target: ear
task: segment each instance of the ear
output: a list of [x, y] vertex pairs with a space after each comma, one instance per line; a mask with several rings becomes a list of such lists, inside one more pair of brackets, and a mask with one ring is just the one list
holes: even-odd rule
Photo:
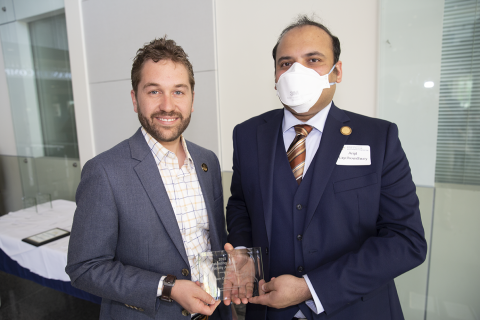
[[138, 113], [137, 104], [137, 103], [134, 90], [131, 90], [131, 97], [134, 108], [134, 110], [137, 114]]
[[194, 110], [194, 99], [195, 93], [193, 90], [192, 95], [192, 103], [191, 112], [195, 111]]
[[276, 92], [277, 88], [276, 90], [277, 77], [276, 72], [276, 68], [275, 66], [274, 79], [274, 84], [275, 82], [274, 88]]
[[336, 82], [339, 83], [342, 81], [343, 72], [342, 69], [342, 61], [338, 61], [335, 68], [336, 74]]

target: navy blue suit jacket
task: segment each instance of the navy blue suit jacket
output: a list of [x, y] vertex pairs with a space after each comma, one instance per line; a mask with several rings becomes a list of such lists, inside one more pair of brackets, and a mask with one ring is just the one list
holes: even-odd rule
[[[419, 203], [407, 159], [399, 141], [397, 125], [389, 122], [360, 115], [339, 109], [332, 103], [322, 135], [322, 139], [315, 158], [314, 177], [310, 190], [302, 243], [305, 270], [325, 310], [323, 314], [307, 316], [316, 319], [404, 319], [393, 279], [425, 261], [427, 248], [419, 210]], [[284, 114], [283, 109], [278, 109], [262, 114], [236, 126], [233, 135], [234, 151], [233, 162], [232, 195], [228, 202], [227, 211], [228, 240], [233, 246], [262, 247], [265, 277], [268, 282], [270, 278], [268, 249], [272, 235], [277, 230], [272, 230], [272, 189], [274, 157]], [[335, 165], [344, 145], [369, 145], [371, 150], [371, 166], [353, 166]], [[265, 317], [266, 307], [248, 304], [247, 309], [247, 319], [261, 319]], [[348, 125], [352, 130], [351, 135], [342, 135], [340, 128]]]

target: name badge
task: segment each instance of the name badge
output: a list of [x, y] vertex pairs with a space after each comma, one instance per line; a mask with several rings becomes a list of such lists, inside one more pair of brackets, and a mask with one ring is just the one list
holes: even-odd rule
[[366, 145], [344, 145], [340, 155], [336, 163], [337, 165], [356, 166], [371, 165], [370, 150], [370, 146]]

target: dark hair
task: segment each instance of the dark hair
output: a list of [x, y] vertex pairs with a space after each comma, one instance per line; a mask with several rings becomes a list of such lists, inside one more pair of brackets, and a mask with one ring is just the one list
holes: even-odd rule
[[132, 88], [136, 95], [138, 86], [141, 80], [141, 71], [144, 63], [150, 59], [156, 63], [160, 60], [170, 60], [173, 62], [183, 64], [187, 70], [189, 75], [189, 80], [192, 92], [194, 91], [194, 86], [195, 84], [193, 68], [188, 59], [188, 56], [182, 48], [176, 44], [174, 40], [167, 40], [167, 35], [160, 39], [155, 39], [138, 50], [134, 59], [131, 72], [131, 76]]
[[309, 18], [305, 15], [300, 15], [295, 21], [284, 29], [280, 35], [278, 39], [276, 44], [273, 49], [272, 54], [275, 64], [276, 62], [276, 53], [279, 43], [285, 34], [291, 30], [298, 27], [309, 26], [314, 26], [319, 28], [327, 33], [330, 37], [332, 41], [332, 46], [334, 57], [334, 64], [336, 64], [339, 60], [340, 55], [341, 51], [339, 39], [330, 32], [329, 29], [322, 24], [315, 21]]

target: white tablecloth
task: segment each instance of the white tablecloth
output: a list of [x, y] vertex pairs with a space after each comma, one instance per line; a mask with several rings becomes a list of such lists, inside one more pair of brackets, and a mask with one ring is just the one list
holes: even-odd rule
[[21, 266], [45, 278], [66, 281], [71, 281], [65, 272], [65, 268], [67, 261], [67, 256], [68, 244], [70, 237], [66, 237], [38, 247], [29, 244], [21, 241], [24, 238], [55, 228], [60, 228], [70, 231], [72, 225], [74, 212], [76, 208], [75, 202], [63, 200], [53, 200], [51, 209], [46, 204], [39, 206], [38, 214], [33, 208], [17, 211], [0, 217], [0, 249], [4, 251], [7, 255]]

